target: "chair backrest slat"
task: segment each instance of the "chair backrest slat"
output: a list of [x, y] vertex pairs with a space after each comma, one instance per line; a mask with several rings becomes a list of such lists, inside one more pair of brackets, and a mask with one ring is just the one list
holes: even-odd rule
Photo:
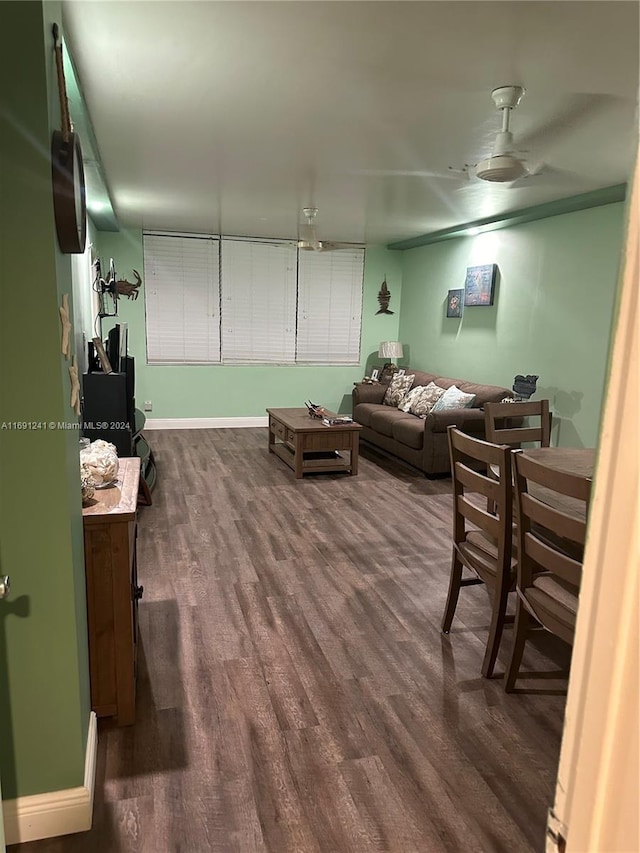
[[541, 441], [540, 427], [523, 426], [523, 427], [502, 428], [492, 431], [497, 443], [507, 444], [511, 446], [519, 445], [525, 442], [532, 443]]
[[456, 475], [459, 482], [466, 487], [468, 491], [477, 493], [495, 500], [500, 487], [497, 481], [488, 477], [484, 474], [470, 468], [462, 462], [456, 462]]
[[580, 585], [582, 570], [582, 563], [563, 553], [530, 533], [525, 535], [525, 553], [540, 567], [562, 578], [576, 587]]
[[[557, 506], [551, 507], [541, 499], [534, 496], [529, 493], [521, 493], [522, 510], [531, 522], [535, 523], [559, 536], [581, 545], [585, 545], [586, 529], [585, 518], [568, 514], [563, 510], [564, 499], [568, 496], [558, 493]], [[553, 494], [552, 490], [546, 489], [546, 493]]]
[[543, 465], [539, 461], [531, 459], [524, 454], [518, 454], [518, 469], [524, 477], [534, 479], [537, 484], [586, 503], [589, 499], [591, 491], [591, 478], [580, 476]]
[[499, 518], [480, 507], [470, 502], [468, 498], [463, 495], [458, 497], [457, 504], [457, 510], [464, 518], [472, 524], [485, 531], [493, 539], [497, 541], [500, 535], [500, 529], [501, 523]]

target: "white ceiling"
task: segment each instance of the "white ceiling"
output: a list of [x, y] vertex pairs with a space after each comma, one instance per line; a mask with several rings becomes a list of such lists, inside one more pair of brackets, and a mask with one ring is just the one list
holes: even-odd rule
[[[629, 179], [637, 130], [638, 62], [638, 3], [518, 0], [457, 2], [237, 2], [91, 2], [63, 1], [63, 21], [68, 47], [74, 57], [120, 223], [146, 228], [295, 238], [302, 206], [318, 206], [318, 238], [376, 244], [409, 238], [470, 221], [620, 183]], [[547, 165], [520, 189], [473, 180], [461, 190], [459, 180], [401, 173], [445, 173], [488, 156], [501, 119], [489, 95], [493, 87], [519, 83], [528, 91], [511, 119], [516, 142], [529, 151], [529, 162]]]

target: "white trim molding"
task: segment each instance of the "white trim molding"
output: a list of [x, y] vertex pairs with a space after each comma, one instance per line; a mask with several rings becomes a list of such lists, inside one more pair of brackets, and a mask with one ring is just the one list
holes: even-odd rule
[[3, 802], [5, 832], [7, 845], [20, 843], [89, 830], [92, 825], [97, 749], [97, 718], [95, 713], [91, 712], [90, 716], [85, 757], [84, 784], [79, 787], [20, 797]]
[[144, 430], [169, 429], [191, 430], [196, 429], [215, 429], [261, 427], [268, 427], [268, 416], [244, 417], [208, 418], [146, 419]]

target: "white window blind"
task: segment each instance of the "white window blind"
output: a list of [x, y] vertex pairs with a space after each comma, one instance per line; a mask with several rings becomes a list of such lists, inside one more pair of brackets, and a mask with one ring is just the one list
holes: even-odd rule
[[340, 250], [326, 252], [300, 252], [298, 276], [298, 306], [297, 363], [359, 363], [364, 257], [364, 250]]
[[147, 335], [147, 356], [149, 364], [168, 363], [220, 363], [219, 272], [219, 239], [211, 237], [188, 237], [145, 234], [143, 238]]
[[236, 238], [223, 238], [221, 242], [222, 320], [222, 359], [224, 363], [295, 363], [296, 319], [296, 246], [290, 242], [262, 242]]

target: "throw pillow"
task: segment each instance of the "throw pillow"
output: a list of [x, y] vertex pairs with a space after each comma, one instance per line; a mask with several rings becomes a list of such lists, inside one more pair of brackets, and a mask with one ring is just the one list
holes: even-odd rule
[[409, 412], [412, 400], [419, 394], [424, 391], [425, 386], [417, 386], [414, 388], [410, 389], [400, 401], [398, 404], [398, 409], [405, 412]]
[[445, 392], [435, 404], [431, 410], [433, 413], [452, 410], [453, 409], [472, 407], [476, 395], [463, 392], [454, 385], [453, 385], [445, 391]]
[[415, 377], [415, 374], [408, 374], [399, 375], [395, 374], [388, 386], [382, 404], [397, 407], [400, 402], [409, 390]]
[[445, 390], [431, 381], [427, 386], [419, 386], [411, 390], [401, 403], [399, 407], [402, 411], [409, 412], [423, 419], [432, 409], [438, 400], [445, 394]]

